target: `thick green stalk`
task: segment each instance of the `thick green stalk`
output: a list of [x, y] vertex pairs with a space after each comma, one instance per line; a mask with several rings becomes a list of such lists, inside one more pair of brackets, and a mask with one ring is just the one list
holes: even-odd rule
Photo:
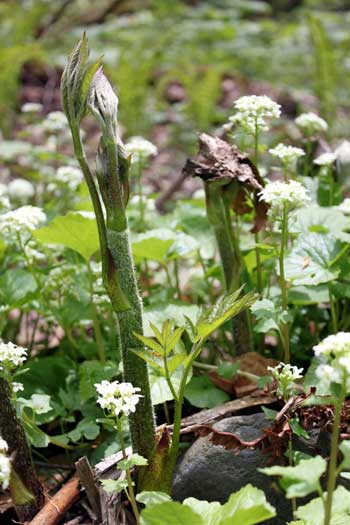
[[0, 398], [1, 402], [0, 419], [0, 435], [8, 444], [10, 453], [12, 457], [12, 470], [10, 484], [10, 491], [13, 503], [15, 507], [16, 513], [20, 522], [29, 522], [36, 515], [43, 505], [45, 500], [42, 486], [36, 474], [30, 450], [22, 423], [18, 417], [12, 402], [10, 386], [5, 378], [0, 377]]
[[[284, 259], [285, 248], [287, 247], [288, 241], [288, 209], [286, 204], [283, 209], [282, 224], [282, 235], [280, 247], [279, 262], [280, 283], [282, 298], [282, 305], [283, 311], [288, 312], [288, 293], [287, 282], [285, 278]], [[282, 322], [281, 327], [282, 343], [284, 351], [284, 362], [289, 364], [290, 360], [290, 354], [289, 331], [289, 324]]]
[[127, 169], [117, 143], [108, 140], [105, 150], [106, 160], [105, 166], [109, 172], [103, 174], [107, 179], [107, 196], [114, 204], [107, 207], [107, 240], [109, 249], [120, 277], [121, 290], [129, 305], [129, 309], [120, 309], [118, 302], [111, 301], [118, 318], [121, 338], [124, 374], [125, 380], [140, 388], [143, 396], [138, 404], [136, 412], [131, 414], [129, 418], [132, 441], [134, 451], [149, 459], [153, 456], [155, 445], [155, 431], [154, 416], [151, 397], [147, 364], [131, 350], [143, 349], [139, 341], [133, 334], [143, 334], [142, 315], [142, 302], [139, 292], [130, 245], [128, 223], [125, 209], [122, 179], [127, 177], [127, 173], [121, 171]]
[[337, 462], [339, 438], [340, 431], [341, 411], [346, 395], [346, 377], [343, 382], [341, 394], [337, 400], [335, 407], [335, 414], [332, 433], [330, 459], [328, 473], [327, 494], [325, 502], [325, 512], [324, 525], [330, 525], [331, 521], [333, 495], [335, 488], [337, 476]]

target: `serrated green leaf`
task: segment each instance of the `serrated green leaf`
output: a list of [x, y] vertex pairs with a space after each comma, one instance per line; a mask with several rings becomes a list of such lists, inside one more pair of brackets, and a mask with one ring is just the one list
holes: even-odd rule
[[[331, 525], [349, 525], [350, 507], [350, 492], [342, 486], [338, 486], [333, 494]], [[295, 514], [297, 518], [304, 520], [307, 525], [319, 525], [324, 523], [324, 505], [322, 499], [319, 497], [314, 499], [309, 503], [298, 508]]]
[[342, 467], [345, 469], [350, 469], [350, 440], [345, 440], [340, 443], [339, 448], [343, 455]]
[[222, 506], [222, 515], [220, 525], [231, 525], [234, 523], [241, 525], [252, 525], [260, 523], [273, 517], [276, 515], [275, 509], [267, 502], [264, 492], [248, 484], [236, 493], [232, 494], [227, 502]]
[[147, 507], [157, 504], [169, 501], [171, 501], [171, 497], [167, 494], [163, 492], [153, 491], [142, 491], [136, 495], [136, 500], [139, 502], [143, 504]]
[[13, 307], [16, 306], [20, 306], [24, 304], [35, 295], [38, 287], [37, 283], [32, 274], [24, 270], [15, 268], [17, 269], [9, 269], [0, 277], [0, 295], [4, 304], [7, 304]]
[[201, 517], [189, 507], [177, 502], [169, 501], [171, 502], [165, 502], [150, 506], [141, 512], [141, 525], [194, 525], [205, 525], [205, 523]]
[[135, 453], [133, 454], [132, 454], [128, 457], [118, 462], [118, 467], [122, 470], [128, 470], [134, 466], [145, 466], [148, 464], [148, 460], [144, 457], [136, 453]]
[[239, 299], [237, 299], [241, 289], [233, 293], [225, 296], [217, 301], [216, 304], [204, 313], [196, 325], [197, 333], [197, 340], [207, 338], [224, 323], [244, 310], [252, 305], [257, 300], [257, 295], [253, 293], [249, 293]]
[[159, 358], [163, 355], [164, 351], [161, 345], [154, 340], [153, 338], [144, 336], [133, 331], [133, 335], [147, 347], [154, 351]]
[[321, 456], [317, 456], [310, 459], [300, 461], [298, 465], [285, 467], [281, 466], [276, 466], [259, 469], [262, 472], [270, 476], [281, 476], [283, 481], [287, 483], [286, 498], [304, 497], [318, 490], [320, 479], [327, 469], [327, 462]]
[[107, 480], [102, 480], [101, 483], [104, 489], [108, 494], [112, 494], [113, 493], [117, 494], [121, 492], [128, 487], [128, 483], [127, 480], [115, 480], [109, 479]]
[[88, 261], [93, 254], [99, 250], [99, 238], [95, 219], [84, 216], [77, 212], [71, 212], [66, 215], [57, 217], [48, 225], [33, 232], [33, 234], [38, 241], [45, 244], [56, 244], [65, 246], [70, 248], [81, 254], [84, 259]]

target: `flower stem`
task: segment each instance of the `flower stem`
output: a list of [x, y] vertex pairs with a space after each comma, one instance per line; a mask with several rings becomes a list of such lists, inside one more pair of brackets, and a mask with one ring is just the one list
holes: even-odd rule
[[[288, 244], [288, 207], [285, 203], [283, 210], [282, 223], [282, 235], [280, 247], [279, 262], [280, 283], [282, 298], [282, 307], [284, 312], [288, 312], [288, 293], [287, 282], [285, 278], [284, 257], [285, 253], [285, 249]], [[288, 322], [282, 322], [281, 327], [282, 343], [284, 351], [284, 362], [289, 364], [290, 360], [290, 353], [289, 330], [289, 326]]]
[[143, 231], [144, 229], [144, 202], [143, 198], [142, 181], [142, 164], [140, 160], [138, 161], [137, 174], [137, 189], [139, 200], [139, 211], [140, 227]]
[[338, 331], [338, 323], [337, 316], [334, 299], [331, 288], [330, 284], [328, 284], [329, 301], [331, 314], [332, 326], [332, 330], [335, 335]]
[[325, 502], [325, 512], [324, 525], [330, 525], [331, 521], [332, 506], [333, 500], [333, 495], [335, 488], [337, 476], [337, 464], [338, 446], [340, 430], [341, 412], [346, 395], [346, 377], [344, 377], [341, 393], [336, 401], [335, 408], [335, 412], [331, 442], [331, 446], [330, 459], [328, 473], [327, 494]]
[[[260, 297], [262, 296], [263, 288], [262, 269], [260, 253], [259, 242], [259, 233], [255, 231], [255, 249], [256, 261], [257, 283], [257, 290]], [[259, 133], [257, 119], [255, 123], [254, 146], [254, 162], [257, 169], [258, 169], [259, 159]]]
[[[126, 475], [128, 486], [128, 491], [125, 491], [133, 510], [137, 525], [139, 524], [140, 517], [135, 495], [133, 484], [129, 467], [126, 471]], [[116, 418], [116, 423], [120, 442], [122, 451], [123, 459], [127, 459], [126, 448], [123, 433], [121, 422], [119, 418]]]

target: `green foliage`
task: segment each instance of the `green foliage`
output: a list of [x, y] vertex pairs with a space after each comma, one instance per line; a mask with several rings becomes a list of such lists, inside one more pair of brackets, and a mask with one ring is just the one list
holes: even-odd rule
[[238, 523], [241, 525], [252, 525], [260, 523], [275, 516], [275, 512], [273, 508], [267, 501], [262, 491], [250, 485], [247, 485], [239, 491], [231, 495], [228, 501], [223, 505], [217, 502], [213, 502], [201, 501], [194, 498], [186, 498], [182, 504], [170, 501], [164, 501], [161, 503], [157, 503], [158, 497], [142, 498], [147, 508], [141, 512], [141, 525], [159, 525], [163, 524], [165, 520], [170, 525], [191, 525], [195, 523], [199, 525], [229, 525], [233, 523]]
[[193, 406], [201, 408], [211, 408], [224, 403], [229, 400], [229, 396], [224, 391], [220, 390], [214, 386], [208, 377], [204, 376], [200, 376], [198, 377], [193, 377], [190, 382], [186, 385], [185, 392], [185, 397]]
[[38, 230], [34, 234], [35, 238], [42, 243], [63, 245], [72, 249], [81, 254], [84, 259], [88, 261], [93, 254], [98, 250], [99, 244], [95, 218], [89, 218], [79, 213], [72, 212], [63, 217], [56, 217], [49, 225]]
[[271, 476], [282, 476], [282, 485], [286, 490], [286, 494], [287, 498], [304, 497], [320, 489], [320, 479], [327, 469], [327, 461], [320, 456], [315, 457], [310, 459], [302, 460], [295, 466], [284, 467], [278, 466], [269, 467], [259, 470], [262, 472]]

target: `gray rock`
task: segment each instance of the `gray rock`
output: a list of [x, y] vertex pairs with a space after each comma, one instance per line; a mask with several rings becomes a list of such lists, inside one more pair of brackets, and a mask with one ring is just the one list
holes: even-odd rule
[[[260, 489], [264, 490], [268, 501], [277, 509], [278, 517], [267, 522], [270, 525], [285, 525], [291, 518], [291, 502], [285, 499], [284, 495], [277, 485], [276, 480], [257, 471], [257, 469], [267, 465], [268, 457], [259, 450], [228, 451], [221, 446], [216, 446], [211, 443], [208, 437], [201, 437], [196, 440], [192, 446], [188, 449], [180, 460], [175, 473], [173, 484], [173, 497], [181, 501], [189, 496], [210, 501], [226, 502], [230, 495], [249, 483]], [[271, 427], [271, 423], [262, 413], [252, 415], [231, 417], [221, 421], [214, 425], [215, 429], [234, 433], [244, 440], [254, 440], [260, 436], [263, 429]]]

